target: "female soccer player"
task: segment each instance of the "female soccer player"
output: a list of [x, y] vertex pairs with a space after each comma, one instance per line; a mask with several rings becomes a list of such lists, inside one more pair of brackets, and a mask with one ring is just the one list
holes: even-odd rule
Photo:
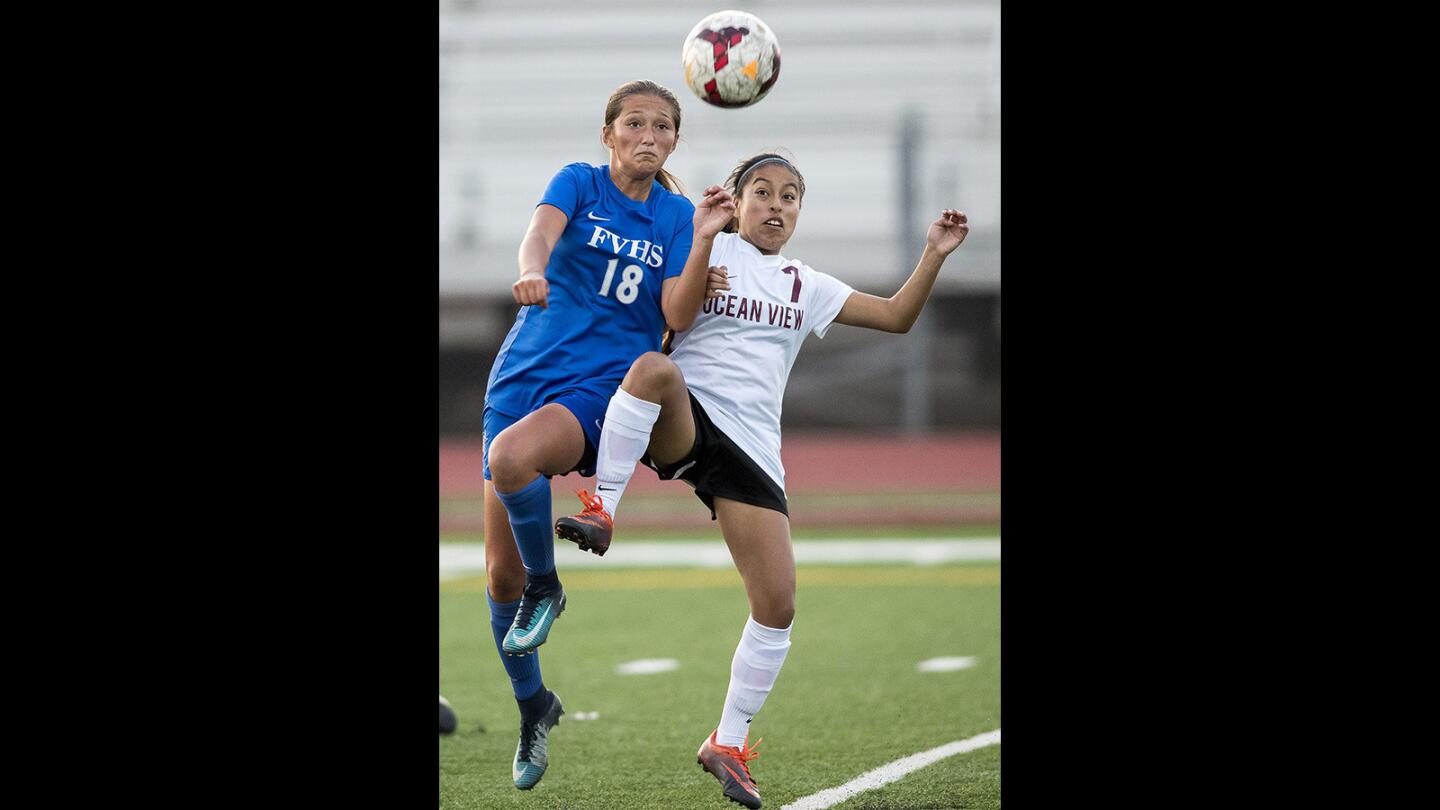
[[600, 555], [609, 547], [616, 508], [639, 460], [665, 478], [686, 480], [716, 518], [747, 591], [750, 613], [732, 661], [730, 683], [718, 727], [700, 746], [696, 760], [720, 781], [725, 796], [753, 809], [762, 803], [747, 763], [759, 754], [748, 744], [748, 728], [773, 686], [789, 648], [795, 596], [795, 570], [780, 454], [780, 418], [784, 387], [798, 351], [809, 331], [823, 338], [832, 322], [898, 333], [907, 332], [925, 305], [943, 261], [966, 237], [969, 227], [965, 213], [948, 208], [929, 226], [925, 251], [908, 281], [888, 300], [855, 291], [843, 282], [779, 254], [795, 230], [805, 189], [802, 175], [786, 157], [766, 153], [741, 161], [725, 182], [737, 215], [733, 222], [724, 216], [722, 197], [695, 220], [693, 256], [708, 254], [710, 264], [727, 272], [730, 294], [715, 289], [691, 328], [676, 331], [670, 356], [650, 351], [635, 361], [609, 404], [598, 448], [597, 495], [580, 492], [585, 511], [556, 521], [556, 533]]
[[[565, 607], [565, 595], [555, 570], [549, 476], [576, 471], [591, 476], [608, 399], [637, 355], [658, 349], [664, 329], [686, 329], [696, 317], [705, 292], [707, 269], [702, 257], [683, 273], [692, 243], [695, 207], [663, 165], [675, 147], [682, 115], [671, 91], [651, 81], [634, 81], [619, 87], [606, 104], [601, 140], [611, 153], [608, 165], [568, 164], [553, 177], [535, 210], [518, 252], [519, 278], [512, 286], [513, 299], [522, 305], [490, 371], [483, 415], [484, 528], [488, 599], [493, 637], [520, 706], [522, 722], [512, 773], [516, 788], [529, 789], [539, 781], [548, 764], [548, 733], [564, 712], [558, 697], [544, 687], [535, 649], [545, 642], [552, 623]], [[723, 189], [708, 188], [704, 207]]]

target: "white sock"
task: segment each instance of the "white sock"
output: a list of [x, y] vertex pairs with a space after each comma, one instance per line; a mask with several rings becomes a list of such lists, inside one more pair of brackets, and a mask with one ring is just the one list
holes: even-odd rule
[[779, 629], [759, 625], [751, 616], [747, 622], [739, 644], [732, 660], [732, 674], [721, 719], [715, 737], [719, 745], [741, 747], [745, 742], [750, 722], [762, 707], [775, 682], [790, 647], [790, 627]]
[[646, 452], [653, 427], [661, 411], [659, 404], [637, 398], [618, 387], [607, 407], [603, 428], [597, 452], [597, 495], [602, 501], [607, 512], [614, 518], [618, 504], [639, 460]]

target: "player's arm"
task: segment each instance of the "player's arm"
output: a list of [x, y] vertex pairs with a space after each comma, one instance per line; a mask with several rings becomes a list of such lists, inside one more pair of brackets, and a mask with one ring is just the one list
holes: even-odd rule
[[896, 333], [906, 333], [913, 325], [927, 301], [945, 258], [958, 247], [968, 233], [968, 219], [964, 212], [946, 208], [928, 230], [926, 247], [915, 269], [899, 291], [888, 299], [853, 291], [834, 320], [838, 323]]
[[664, 280], [662, 287], [661, 304], [667, 327], [677, 332], [686, 330], [692, 325], [707, 294], [707, 279], [712, 289], [712, 298], [719, 289], [728, 289], [728, 282], [715, 282], [708, 263], [716, 235], [720, 233], [733, 216], [735, 207], [731, 195], [721, 187], [713, 185], [705, 189], [703, 200], [696, 206], [692, 247], [681, 275]]
[[518, 260], [520, 275], [518, 280], [512, 284], [512, 294], [516, 302], [522, 305], [537, 305], [543, 308], [547, 307], [548, 283], [545, 278], [545, 271], [555, 245], [563, 234], [570, 218], [560, 209], [548, 204], [539, 204], [536, 208], [519, 249]]

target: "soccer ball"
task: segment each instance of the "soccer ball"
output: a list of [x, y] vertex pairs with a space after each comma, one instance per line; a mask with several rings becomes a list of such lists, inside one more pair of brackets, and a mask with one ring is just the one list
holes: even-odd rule
[[450, 704], [443, 696], [438, 697], [440, 702], [439, 713], [439, 734], [449, 734], [454, 732], [458, 725], [458, 719], [456, 714]]
[[780, 71], [780, 47], [772, 29], [754, 15], [744, 11], [726, 10], [713, 13], [701, 20], [685, 38], [682, 49], [685, 82], [699, 98], [715, 106], [730, 108], [749, 106], [761, 100], [774, 86]]

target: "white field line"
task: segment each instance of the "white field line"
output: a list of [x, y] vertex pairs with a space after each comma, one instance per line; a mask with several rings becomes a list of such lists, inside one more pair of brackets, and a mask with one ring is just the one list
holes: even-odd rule
[[967, 657], [939, 657], [920, 662], [917, 666], [918, 672], [939, 672], [954, 671], [973, 667], [977, 661], [975, 657], [965, 656]]
[[[903, 540], [840, 539], [823, 541], [811, 540], [793, 541], [796, 564], [856, 564], [901, 563], [929, 565], [963, 561], [998, 561], [1000, 557], [1000, 538], [967, 539], [914, 538]], [[686, 568], [730, 568], [734, 565], [728, 549], [721, 539], [711, 541], [614, 543], [604, 558], [580, 550], [568, 541], [557, 542], [555, 560], [561, 569], [588, 568], [673, 567]], [[484, 572], [484, 544], [457, 544], [439, 543], [439, 572], [442, 580]]]
[[615, 667], [616, 674], [627, 675], [635, 675], [652, 674], [677, 670], [680, 663], [675, 659], [641, 659], [620, 664]]
[[953, 755], [967, 752], [999, 743], [1001, 734], [1000, 728], [968, 739], [953, 742], [897, 760], [867, 772], [845, 784], [804, 797], [784, 806], [780, 810], [823, 810], [851, 798], [860, 793], [880, 787], [895, 781], [916, 770]]

